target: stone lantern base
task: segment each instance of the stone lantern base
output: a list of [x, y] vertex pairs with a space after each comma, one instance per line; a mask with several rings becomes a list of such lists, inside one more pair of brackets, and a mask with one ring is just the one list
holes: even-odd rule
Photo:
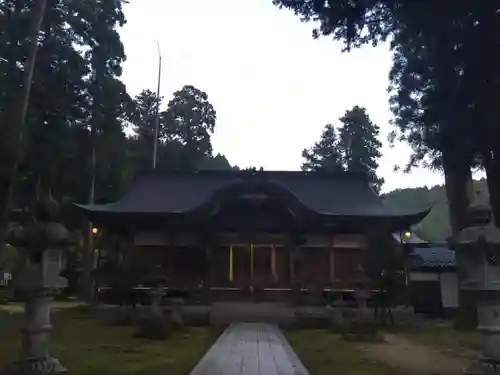
[[57, 359], [50, 356], [48, 352], [48, 345], [49, 333], [52, 329], [50, 318], [50, 304], [53, 299], [50, 292], [39, 290], [40, 291], [25, 294], [25, 306], [24, 323], [21, 332], [23, 336], [21, 352], [21, 358], [9, 364], [0, 371], [0, 375], [30, 375], [55, 374], [62, 373], [67, 371]]
[[58, 359], [48, 356], [44, 358], [22, 359], [14, 362], [5, 367], [0, 373], [2, 375], [31, 375], [54, 374], [62, 373], [68, 371], [61, 364]]
[[485, 358], [484, 359], [480, 359], [472, 363], [464, 370], [464, 374], [469, 375], [500, 375], [500, 362], [493, 360]]
[[477, 331], [481, 333], [481, 352], [482, 356], [465, 369], [464, 374], [477, 375], [491, 374], [500, 375], [500, 312], [500, 305], [498, 292], [494, 291], [483, 291], [477, 293], [479, 300], [477, 308], [478, 310], [478, 322]]

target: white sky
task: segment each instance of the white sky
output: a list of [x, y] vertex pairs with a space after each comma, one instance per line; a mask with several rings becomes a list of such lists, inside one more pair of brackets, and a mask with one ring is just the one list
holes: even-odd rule
[[407, 147], [402, 144], [390, 149], [385, 138], [390, 129], [391, 114], [388, 107], [387, 80], [391, 59], [387, 46], [369, 47], [342, 54], [339, 46], [327, 38], [313, 40], [311, 36], [312, 24], [303, 24], [289, 11], [276, 9], [270, 0], [131, 0], [125, 8], [127, 23], [121, 33], [128, 59], [124, 66], [123, 80], [132, 96], [146, 88], [156, 91], [158, 62], [157, 43], [158, 39], [163, 59], [161, 94], [167, 103], [174, 92], [186, 84], [191, 84], [206, 92], [217, 113], [216, 129], [212, 141], [215, 152], [224, 154], [232, 165], [263, 167], [268, 170], [299, 170], [302, 149], [311, 146], [319, 137], [324, 126], [330, 122], [337, 123], [340, 116], [355, 105], [366, 107], [372, 121], [380, 126], [384, 149], [378, 173], [385, 178], [384, 191], [408, 187], [443, 184], [443, 176], [426, 170], [417, 169], [408, 174], [393, 172], [393, 165], [406, 163], [409, 152]]

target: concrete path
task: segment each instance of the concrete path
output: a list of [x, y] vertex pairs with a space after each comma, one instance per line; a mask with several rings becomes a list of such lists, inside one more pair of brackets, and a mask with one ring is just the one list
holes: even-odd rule
[[190, 375], [309, 375], [307, 371], [298, 358], [277, 326], [263, 323], [237, 323], [229, 326], [218, 339], [192, 371]]

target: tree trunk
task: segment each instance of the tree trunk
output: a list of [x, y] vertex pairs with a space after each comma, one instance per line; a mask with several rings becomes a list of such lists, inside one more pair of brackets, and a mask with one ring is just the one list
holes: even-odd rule
[[[467, 208], [473, 199], [473, 185], [471, 171], [468, 163], [464, 160], [456, 157], [450, 154], [447, 155], [443, 154], [443, 165], [445, 176], [445, 186], [449, 210], [449, 216], [452, 233], [452, 237], [456, 238], [465, 225], [466, 221]], [[462, 290], [460, 286], [464, 273], [464, 260], [459, 250], [455, 252], [458, 279], [459, 285], [459, 306], [455, 318], [455, 327], [463, 329], [474, 329], [477, 325], [477, 315], [476, 302], [473, 295]]]
[[[496, 150], [484, 157], [484, 161], [487, 180], [487, 184], [490, 198], [489, 199], [495, 225], [500, 228], [500, 147], [497, 147], [497, 150]], [[496, 140], [498, 141], [498, 137]]]
[[[89, 220], [86, 226], [86, 233], [83, 251], [83, 258], [81, 294], [83, 299], [89, 302], [93, 300], [94, 291], [92, 273], [94, 261], [94, 242], [93, 225]], [[93, 204], [95, 199], [95, 185], [96, 175], [95, 171], [96, 167], [96, 134], [95, 126], [92, 125], [90, 137], [91, 137], [91, 181], [89, 191], [89, 204]]]
[[500, 33], [500, 26], [498, 19], [497, 2], [480, 2], [481, 6], [478, 8], [479, 22], [478, 48], [480, 52], [477, 61], [481, 62], [480, 68], [482, 79], [478, 79], [481, 83], [480, 92], [475, 96], [480, 98], [476, 122], [479, 127], [478, 131], [482, 157], [486, 173], [491, 207], [496, 226], [500, 226], [500, 126], [499, 122], [500, 114], [498, 103], [500, 99], [500, 71], [498, 67], [500, 63], [500, 51], [498, 41]]
[[[453, 56], [455, 45], [455, 39], [453, 33], [453, 24], [447, 16], [449, 7], [453, 5], [451, 1], [433, 2], [433, 16], [435, 28], [430, 44], [431, 52], [434, 57], [433, 63], [436, 69], [436, 87], [441, 106], [440, 123], [442, 161], [445, 178], [445, 187], [448, 203], [450, 224], [452, 231], [452, 238], [456, 238], [466, 223], [467, 209], [473, 198], [472, 174], [470, 168], [472, 162], [473, 150], [468, 149], [465, 139], [468, 124], [464, 122], [466, 117], [460, 113], [459, 87], [457, 87], [457, 75], [454, 69], [455, 63]], [[459, 251], [455, 251], [459, 287], [459, 306], [456, 316], [456, 326], [462, 328], [475, 328], [477, 324], [477, 312], [475, 302], [460, 287], [463, 274], [464, 260]]]
[[[18, 165], [22, 156], [23, 133], [30, 96], [33, 75], [38, 49], [38, 36], [40, 31], [47, 5], [47, 0], [38, 0], [33, 10], [32, 31], [30, 37], [30, 47], [25, 65], [23, 83], [20, 98], [14, 98], [12, 107], [7, 109], [7, 113], [3, 124], [0, 124], [0, 195], [0, 251], [2, 251], [6, 235], [13, 187]], [[18, 90], [11, 88], [16, 96]]]

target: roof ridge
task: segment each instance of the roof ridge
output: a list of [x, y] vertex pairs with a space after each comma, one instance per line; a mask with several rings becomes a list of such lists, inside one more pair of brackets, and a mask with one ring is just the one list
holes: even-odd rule
[[368, 181], [368, 177], [364, 172], [354, 171], [312, 171], [290, 170], [198, 170], [194, 171], [178, 170], [164, 170], [158, 169], [154, 170], [150, 169], [138, 172], [134, 177], [135, 180], [145, 177], [164, 176], [183, 176], [206, 175], [236, 177], [255, 176], [266, 177], [272, 179], [273, 176], [312, 176], [326, 179], [335, 178], [350, 179], [357, 180]]

